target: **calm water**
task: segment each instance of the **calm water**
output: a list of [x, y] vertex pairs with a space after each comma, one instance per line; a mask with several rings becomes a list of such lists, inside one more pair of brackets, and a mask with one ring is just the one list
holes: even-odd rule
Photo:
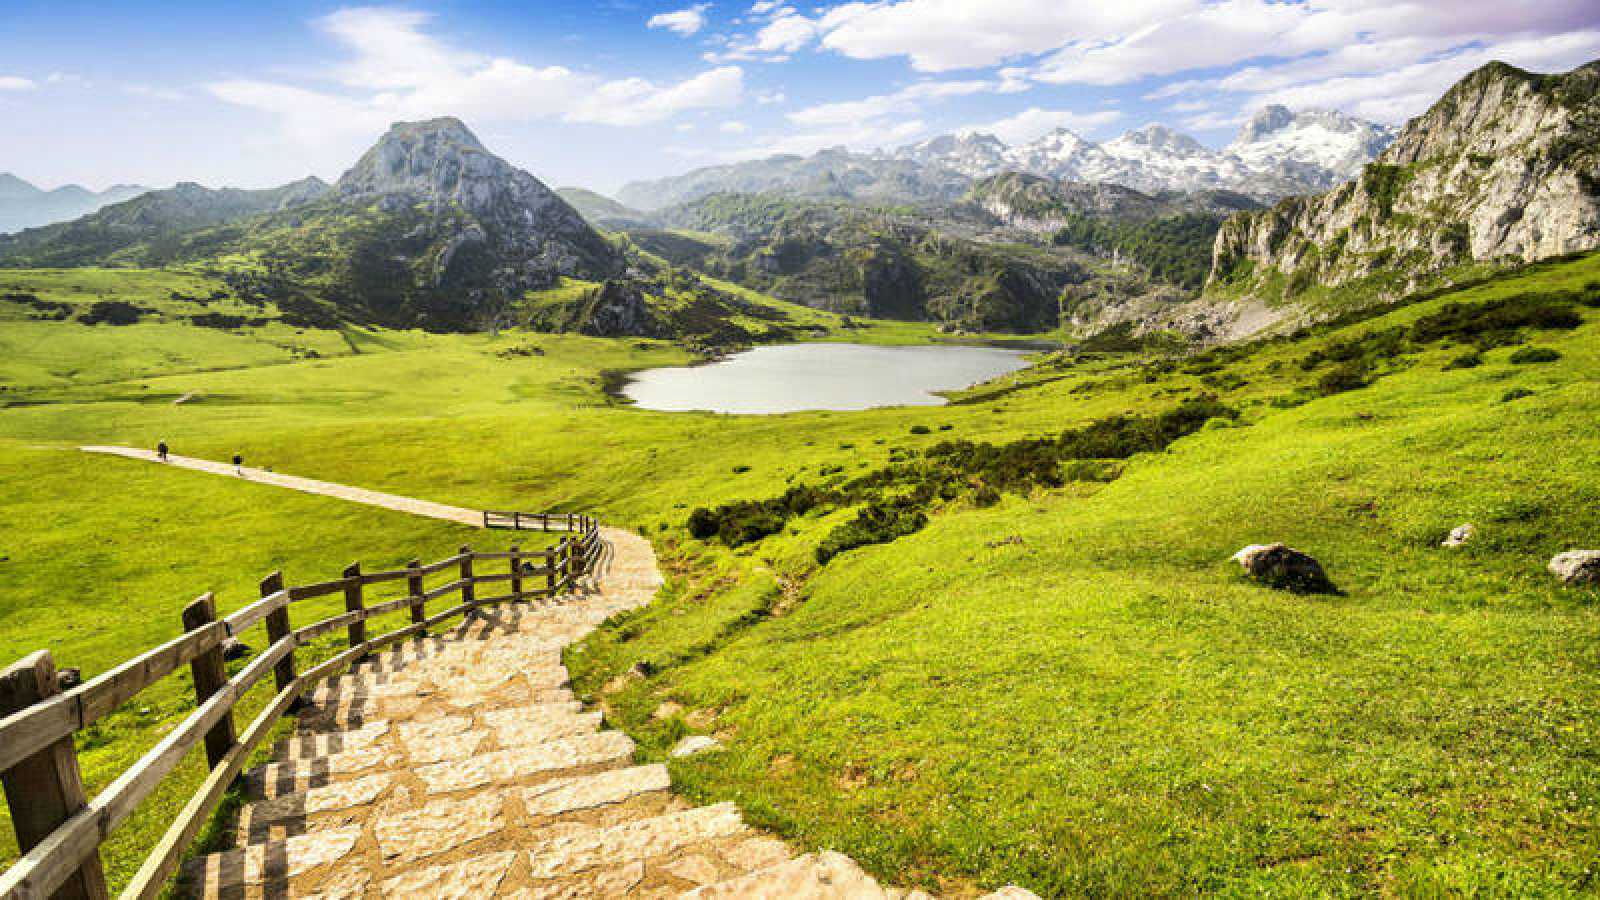
[[666, 411], [704, 410], [728, 413], [767, 414], [809, 410], [854, 410], [897, 405], [940, 405], [947, 401], [932, 392], [960, 389], [1025, 367], [1022, 350], [987, 347], [943, 345], [939, 346], [889, 347], [834, 343], [815, 343], [760, 347], [706, 365], [652, 369], [638, 373], [620, 391], [642, 408]]

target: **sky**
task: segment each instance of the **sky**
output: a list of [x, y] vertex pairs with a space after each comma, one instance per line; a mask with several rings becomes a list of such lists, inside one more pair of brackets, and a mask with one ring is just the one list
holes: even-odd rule
[[1460, 76], [1493, 59], [1538, 71], [1564, 71], [1600, 57], [1600, 0], [868, 0], [818, 5], [775, 2], [421, 0], [403, 5], [155, 0], [96, 3], [0, 0], [0, 167], [45, 188], [76, 182], [97, 190], [116, 183], [266, 187], [314, 174], [333, 181], [393, 122], [453, 114], [467, 123], [491, 150], [555, 186], [579, 185], [611, 193], [626, 181], [675, 174], [700, 166], [843, 145], [858, 150], [891, 147], [943, 133], [979, 130], [1019, 144], [1062, 126], [1096, 141], [1157, 121], [1220, 148], [1263, 105], [1332, 109], [1395, 125], [1423, 111]]

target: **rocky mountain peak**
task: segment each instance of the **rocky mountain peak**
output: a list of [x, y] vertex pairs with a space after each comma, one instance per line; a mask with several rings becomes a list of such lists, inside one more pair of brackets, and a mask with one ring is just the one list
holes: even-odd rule
[[1156, 150], [1179, 156], [1207, 156], [1213, 153], [1192, 137], [1177, 132], [1163, 125], [1153, 123], [1127, 133], [1105, 145], [1110, 149], [1123, 146], [1134, 146]]
[[404, 195], [428, 202], [456, 202], [477, 215], [503, 202], [507, 193], [522, 195], [528, 200], [559, 199], [539, 182], [490, 153], [461, 121], [450, 116], [418, 122], [394, 124], [340, 179], [335, 189], [344, 197]]

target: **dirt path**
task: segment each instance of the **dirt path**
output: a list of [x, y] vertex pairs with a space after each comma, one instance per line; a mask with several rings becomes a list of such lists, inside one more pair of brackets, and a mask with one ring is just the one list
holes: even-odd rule
[[308, 478], [271, 472], [264, 469], [246, 466], [237, 469], [231, 464], [169, 454], [167, 461], [163, 464], [154, 451], [122, 446], [84, 446], [79, 448], [86, 452], [107, 454], [161, 464], [343, 499], [351, 502], [394, 510], [420, 516], [451, 521], [477, 527], [483, 527], [483, 511], [443, 504]]

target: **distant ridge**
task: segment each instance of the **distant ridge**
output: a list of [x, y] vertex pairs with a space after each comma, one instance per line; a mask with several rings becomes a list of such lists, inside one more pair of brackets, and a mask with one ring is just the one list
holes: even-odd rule
[[105, 206], [135, 197], [149, 189], [136, 185], [115, 185], [100, 192], [94, 192], [75, 184], [46, 191], [11, 173], [0, 173], [0, 235], [76, 218], [95, 211]]

